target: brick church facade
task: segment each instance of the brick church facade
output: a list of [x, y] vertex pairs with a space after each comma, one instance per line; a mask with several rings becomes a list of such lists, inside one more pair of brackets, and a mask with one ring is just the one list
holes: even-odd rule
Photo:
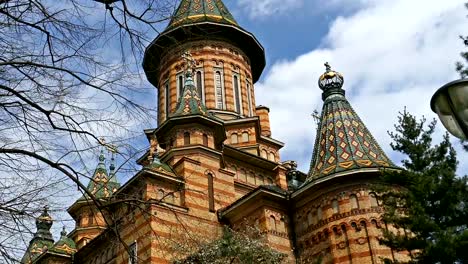
[[[221, 0], [182, 0], [167, 28], [147, 48], [143, 63], [147, 78], [158, 90], [158, 128], [145, 130], [150, 147], [148, 152], [137, 161], [142, 169], [123, 185], [116, 181], [114, 160], [107, 167], [102, 153], [86, 194], [69, 207], [68, 212], [76, 222], [75, 229], [68, 234], [64, 231], [56, 243], [49, 230], [53, 221], [46, 208], [36, 222], [37, 230], [23, 258], [22, 263], [63, 263], [102, 264], [165, 263], [188, 255], [191, 241], [209, 241], [220, 237], [224, 225], [240, 231], [247, 226], [254, 226], [264, 231], [268, 246], [287, 255], [286, 263], [311, 263], [321, 257], [323, 263], [382, 263], [381, 257], [396, 259], [404, 256], [378, 243], [381, 229], [388, 228], [380, 219], [381, 209], [376, 196], [371, 189], [382, 168], [396, 168], [384, 153], [345, 97], [343, 76], [326, 64], [326, 71], [319, 78], [318, 86], [322, 91], [323, 107], [318, 126], [309, 173], [297, 171], [295, 161], [281, 161], [280, 150], [285, 144], [273, 138], [269, 122], [269, 107], [256, 106], [254, 84], [260, 77], [265, 65], [264, 49], [253, 35], [239, 26]], [[89, 199], [89, 193], [96, 197], [95, 202]]]

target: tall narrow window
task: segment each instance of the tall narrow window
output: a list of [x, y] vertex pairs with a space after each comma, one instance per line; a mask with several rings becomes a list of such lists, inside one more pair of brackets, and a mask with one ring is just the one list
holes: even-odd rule
[[129, 248], [129, 252], [128, 250], [129, 255], [129, 259], [128, 264], [137, 264], [138, 257], [137, 252], [137, 245], [136, 241], [130, 245]]
[[215, 83], [216, 107], [219, 109], [224, 109], [224, 105], [223, 101], [224, 97], [223, 87], [222, 80], [222, 75], [220, 71], [216, 71], [215, 74]]
[[88, 226], [92, 226], [94, 223], [94, 215], [91, 211], [87, 216], [88, 216]]
[[268, 159], [272, 161], [275, 161], [275, 155], [272, 151], [271, 153], [270, 151]]
[[350, 196], [350, 205], [351, 209], [357, 209], [359, 208], [358, 199], [357, 201], [357, 196], [353, 194], [351, 195]]
[[231, 133], [231, 144], [237, 144], [238, 142], [238, 137], [237, 133], [233, 133], [232, 135]]
[[184, 145], [190, 145], [190, 134], [189, 132], [185, 132], [184, 135]]
[[333, 214], [335, 214], [339, 213], [339, 206], [338, 199], [337, 201], [336, 199], [332, 201], [332, 208]]
[[235, 105], [235, 111], [238, 113], [242, 115], [241, 98], [240, 86], [239, 82], [239, 78], [237, 74], [234, 74], [233, 77], [234, 101]]
[[177, 77], [177, 88], [178, 86], [177, 93], [177, 101], [179, 101], [182, 95], [183, 91], [184, 84], [184, 80], [183, 73], [180, 73]]
[[210, 212], [214, 212], [215, 211], [214, 194], [213, 179], [213, 175], [209, 173], [208, 176], [208, 187], [209, 205], [209, 210]]
[[263, 149], [262, 151], [261, 149], [261, 157], [267, 159], [268, 153], [267, 155], [267, 151]]
[[277, 229], [276, 224], [276, 220], [274, 216], [270, 216], [270, 221], [269, 225], [270, 223], [270, 228], [271, 230], [275, 230]]
[[323, 215], [322, 214], [322, 209], [320, 206], [317, 210], [317, 215], [318, 221], [322, 220]]
[[313, 224], [313, 221], [312, 212], [309, 211], [307, 214], [307, 221], [309, 226]]
[[242, 135], [242, 142], [249, 142], [249, 136], [248, 132], [243, 132]]
[[200, 99], [204, 102], [204, 93], [203, 72], [199, 70], [196, 73], [196, 85], [198, 94]]
[[204, 146], [208, 146], [208, 138], [207, 134], [203, 134], [203, 144]]
[[169, 81], [166, 81], [164, 86], [165, 92], [165, 110], [166, 120], [169, 116], [170, 110], [170, 96], [169, 85]]
[[378, 205], [378, 203], [375, 193], [370, 193], [369, 196], [371, 207], [377, 207]]
[[249, 81], [247, 79], [246, 84], [247, 92], [248, 106], [249, 116], [253, 116], [252, 98], [251, 87]]
[[239, 172], [239, 179], [242, 181], [247, 182], [247, 175], [244, 169], [240, 169]]
[[255, 184], [255, 177], [253, 173], [252, 172], [248, 172], [247, 177], [248, 183], [253, 184]]

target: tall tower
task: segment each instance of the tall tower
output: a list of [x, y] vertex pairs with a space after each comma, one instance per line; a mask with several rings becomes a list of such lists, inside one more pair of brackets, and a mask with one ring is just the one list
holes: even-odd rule
[[[97, 207], [93, 200], [86, 193], [68, 208], [68, 212], [73, 218], [76, 224], [75, 229], [68, 235], [75, 241], [78, 250], [106, 229], [106, 222], [103, 214]], [[99, 161], [94, 173], [87, 186], [87, 191], [94, 195], [95, 199], [100, 200], [110, 198], [112, 194], [116, 192], [120, 185], [116, 180], [114, 172], [115, 167], [114, 162], [114, 157], [111, 158], [110, 171], [109, 173], [106, 167], [105, 162], [104, 150], [101, 150], [99, 157]]]
[[304, 263], [321, 258], [326, 263], [381, 263], [381, 257], [395, 258], [397, 254], [378, 242], [378, 238], [381, 234], [381, 228], [386, 228], [379, 218], [382, 211], [372, 186], [379, 177], [381, 169], [396, 169], [396, 167], [385, 154], [345, 97], [345, 92], [342, 87], [344, 82], [343, 75], [335, 71], [326, 63], [326, 72], [320, 76], [318, 84], [322, 92], [323, 106], [319, 124], [309, 173], [305, 183], [292, 195], [296, 201], [297, 241], [299, 258]]

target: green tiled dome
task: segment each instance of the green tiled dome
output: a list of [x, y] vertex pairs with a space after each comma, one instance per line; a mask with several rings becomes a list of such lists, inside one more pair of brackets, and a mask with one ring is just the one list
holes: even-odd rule
[[189, 24], [197, 22], [211, 22], [227, 24], [238, 26], [238, 25], [231, 13], [230, 13], [221, 0], [182, 0], [178, 8], [174, 14], [167, 28], [168, 29], [185, 24]]
[[331, 70], [327, 63], [327, 76], [340, 76], [336, 81], [320, 82], [324, 75], [320, 78], [319, 83], [324, 91], [323, 96], [324, 103], [317, 131], [316, 139], [309, 173], [308, 180], [340, 172], [357, 169], [364, 168], [396, 167], [386, 155], [365, 125], [359, 117], [345, 97], [345, 91], [342, 89], [343, 79], [342, 75]]

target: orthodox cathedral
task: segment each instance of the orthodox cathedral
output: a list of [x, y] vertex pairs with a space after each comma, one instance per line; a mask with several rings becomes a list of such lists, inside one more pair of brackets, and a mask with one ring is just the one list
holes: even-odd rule
[[137, 161], [142, 169], [122, 185], [116, 181], [114, 158], [109, 163], [109, 169], [102, 152], [96, 169], [84, 195], [68, 208], [68, 212], [76, 222], [75, 228], [69, 233], [62, 231], [60, 239], [55, 242], [50, 231], [53, 221], [46, 207], [36, 221], [37, 231], [22, 259], [22, 263], [105, 264], [166, 263], [186, 257], [197, 250], [190, 246], [191, 241], [213, 241], [221, 236], [224, 225], [238, 231], [251, 226], [257, 227], [265, 234], [267, 243], [272, 249], [287, 254], [286, 263], [312, 263], [319, 258], [324, 263], [382, 263], [382, 258], [399, 259], [405, 256], [379, 244], [378, 238], [387, 226], [379, 219], [382, 209], [371, 187], [383, 168], [396, 168], [383, 151], [345, 97], [344, 78], [326, 62], [323, 74], [318, 77], [317, 93], [321, 92], [323, 104], [308, 174], [298, 171], [295, 161], [281, 161], [280, 150], [285, 144], [274, 138], [270, 127], [268, 106], [256, 106], [254, 84], [258, 81], [265, 66], [265, 55], [263, 47], [255, 37], [239, 25], [221, 0], [182, 0], [166, 29], [147, 47], [142, 66], [150, 83], [158, 89], [158, 128], [145, 130], [150, 149]]

